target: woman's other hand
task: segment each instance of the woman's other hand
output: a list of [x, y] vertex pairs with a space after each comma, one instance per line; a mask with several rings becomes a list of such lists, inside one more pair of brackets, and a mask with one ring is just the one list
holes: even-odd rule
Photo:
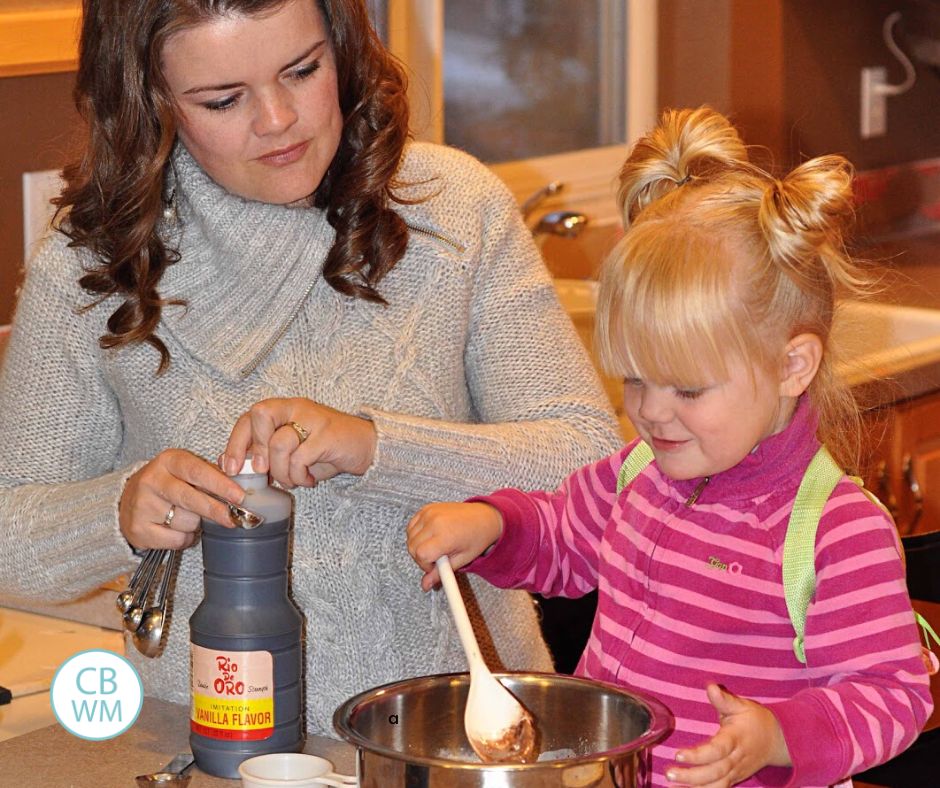
[[678, 751], [676, 757], [678, 764], [668, 769], [666, 775], [670, 785], [693, 786], [705, 786], [709, 788], [727, 788], [744, 780], [766, 766], [788, 766], [792, 765], [780, 725], [771, 711], [757, 702], [734, 695], [716, 684], [709, 684], [706, 689], [709, 700], [718, 713], [720, 729], [712, 738], [697, 747]]
[[471, 503], [436, 503], [425, 506], [416, 513], [407, 526], [407, 546], [410, 554], [425, 573], [421, 582], [422, 589], [428, 591], [441, 583], [435, 561], [442, 555], [448, 555], [454, 569], [458, 569], [474, 560], [498, 540], [503, 530], [502, 516], [497, 509], [485, 503], [475, 502]]
[[194, 544], [202, 516], [226, 526], [231, 522], [227, 506], [195, 488], [195, 484], [238, 505], [244, 499], [244, 491], [215, 466], [190, 452], [180, 449], [168, 449], [161, 452], [128, 479], [119, 503], [119, 519], [120, 529], [128, 543], [139, 549], [186, 549]]
[[363, 475], [373, 463], [376, 445], [376, 432], [372, 422], [328, 407], [304, 398], [272, 398], [257, 403], [238, 419], [233, 429], [220, 463], [227, 474], [238, 473], [246, 456], [251, 455], [254, 469], [258, 472], [268, 472], [271, 478], [286, 488], [299, 486], [312, 487], [319, 481], [344, 473]]

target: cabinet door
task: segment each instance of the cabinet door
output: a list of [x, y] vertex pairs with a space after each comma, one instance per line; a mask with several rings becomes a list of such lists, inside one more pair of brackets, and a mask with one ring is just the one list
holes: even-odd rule
[[892, 475], [901, 513], [898, 523], [901, 534], [915, 533], [940, 529], [940, 394], [933, 394], [912, 400], [897, 406], [893, 429]]
[[898, 504], [893, 457], [893, 430], [896, 414], [894, 407], [889, 407], [866, 411], [863, 415], [863, 432], [860, 449], [860, 466], [856, 472], [863, 480], [866, 488], [877, 496], [888, 509], [896, 521], [902, 517]]
[[902, 460], [902, 474], [908, 495], [913, 496], [911, 501], [913, 517], [910, 523], [911, 533], [918, 533], [940, 529], [940, 436], [934, 436], [932, 440], [925, 441], [917, 445], [910, 454], [905, 454]]

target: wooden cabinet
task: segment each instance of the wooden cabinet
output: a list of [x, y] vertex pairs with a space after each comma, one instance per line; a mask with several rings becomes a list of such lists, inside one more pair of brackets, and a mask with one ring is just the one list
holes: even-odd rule
[[866, 444], [863, 448], [864, 463], [862, 473], [868, 487], [892, 510], [900, 533], [904, 535], [940, 529], [940, 391], [873, 411], [865, 415], [867, 431]]
[[891, 441], [891, 433], [890, 428], [895, 414], [893, 407], [883, 407], [865, 412], [863, 419], [864, 429], [860, 454], [861, 467], [857, 472], [863, 479], [867, 489], [874, 493], [891, 512], [897, 522], [899, 516], [896, 493], [890, 482], [891, 476], [889, 472]]

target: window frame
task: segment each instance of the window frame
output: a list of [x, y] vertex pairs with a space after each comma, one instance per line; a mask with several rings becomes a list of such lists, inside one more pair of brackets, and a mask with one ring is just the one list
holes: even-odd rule
[[[624, 158], [629, 142], [654, 125], [657, 109], [657, 66], [658, 0], [597, 0], [607, 18], [625, 14], [627, 32], [625, 66], [626, 98], [619, 102], [626, 112], [626, 143], [588, 148], [581, 150], [490, 165], [509, 186], [519, 203], [553, 180], [563, 181], [565, 188], [539, 205], [541, 209], [577, 209], [595, 216], [612, 216], [616, 210], [612, 200], [615, 178]], [[389, 49], [406, 64], [409, 72], [409, 97], [412, 113], [412, 130], [416, 139], [440, 143], [444, 141], [443, 90], [444, 0], [388, 0], [385, 22]], [[601, 90], [609, 92], [616, 89], [615, 75], [604, 75]], [[607, 40], [600, 43], [605, 50], [621, 46], [622, 42]], [[609, 125], [621, 119], [608, 119]]]

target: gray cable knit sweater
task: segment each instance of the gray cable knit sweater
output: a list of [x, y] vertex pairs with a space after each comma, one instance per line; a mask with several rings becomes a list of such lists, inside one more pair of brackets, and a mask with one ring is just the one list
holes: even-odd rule
[[[363, 477], [342, 476], [296, 492], [292, 592], [305, 617], [308, 731], [331, 736], [331, 714], [341, 702], [361, 690], [400, 678], [467, 668], [442, 593], [421, 593], [418, 570], [405, 549], [404, 526], [417, 507], [432, 500], [460, 499], [511, 484], [528, 488], [551, 488], [572, 469], [612, 452], [619, 443], [613, 415], [509, 193], [491, 172], [467, 155], [446, 147], [412, 144], [401, 171], [406, 197], [430, 196], [420, 204], [396, 207], [412, 229], [406, 255], [380, 285], [388, 307], [340, 296], [319, 275], [334, 232], [320, 212], [248, 201], [231, 195], [212, 182], [182, 148], [175, 156], [181, 261], [168, 269], [160, 285], [164, 297], [186, 299], [188, 308], [166, 307], [159, 332], [173, 356], [168, 372], [157, 377], [157, 352], [143, 344], [104, 352], [97, 344], [115, 299], [79, 313], [91, 298], [76, 284], [88, 252], [69, 249], [62, 234], [51, 234], [29, 264], [0, 381], [0, 596], [75, 598], [137, 564], [118, 528], [117, 505], [125, 480], [138, 465], [166, 447], [184, 447], [208, 459], [217, 457], [237, 416], [258, 399], [299, 395], [373, 419], [379, 437], [374, 465]], [[202, 596], [201, 551], [186, 550], [176, 584], [168, 642], [162, 657], [146, 660], [127, 644], [149, 694], [179, 702], [189, 701], [188, 619]], [[502, 664], [511, 669], [548, 669], [551, 665], [527, 594], [499, 591], [474, 578], [474, 592]]]

